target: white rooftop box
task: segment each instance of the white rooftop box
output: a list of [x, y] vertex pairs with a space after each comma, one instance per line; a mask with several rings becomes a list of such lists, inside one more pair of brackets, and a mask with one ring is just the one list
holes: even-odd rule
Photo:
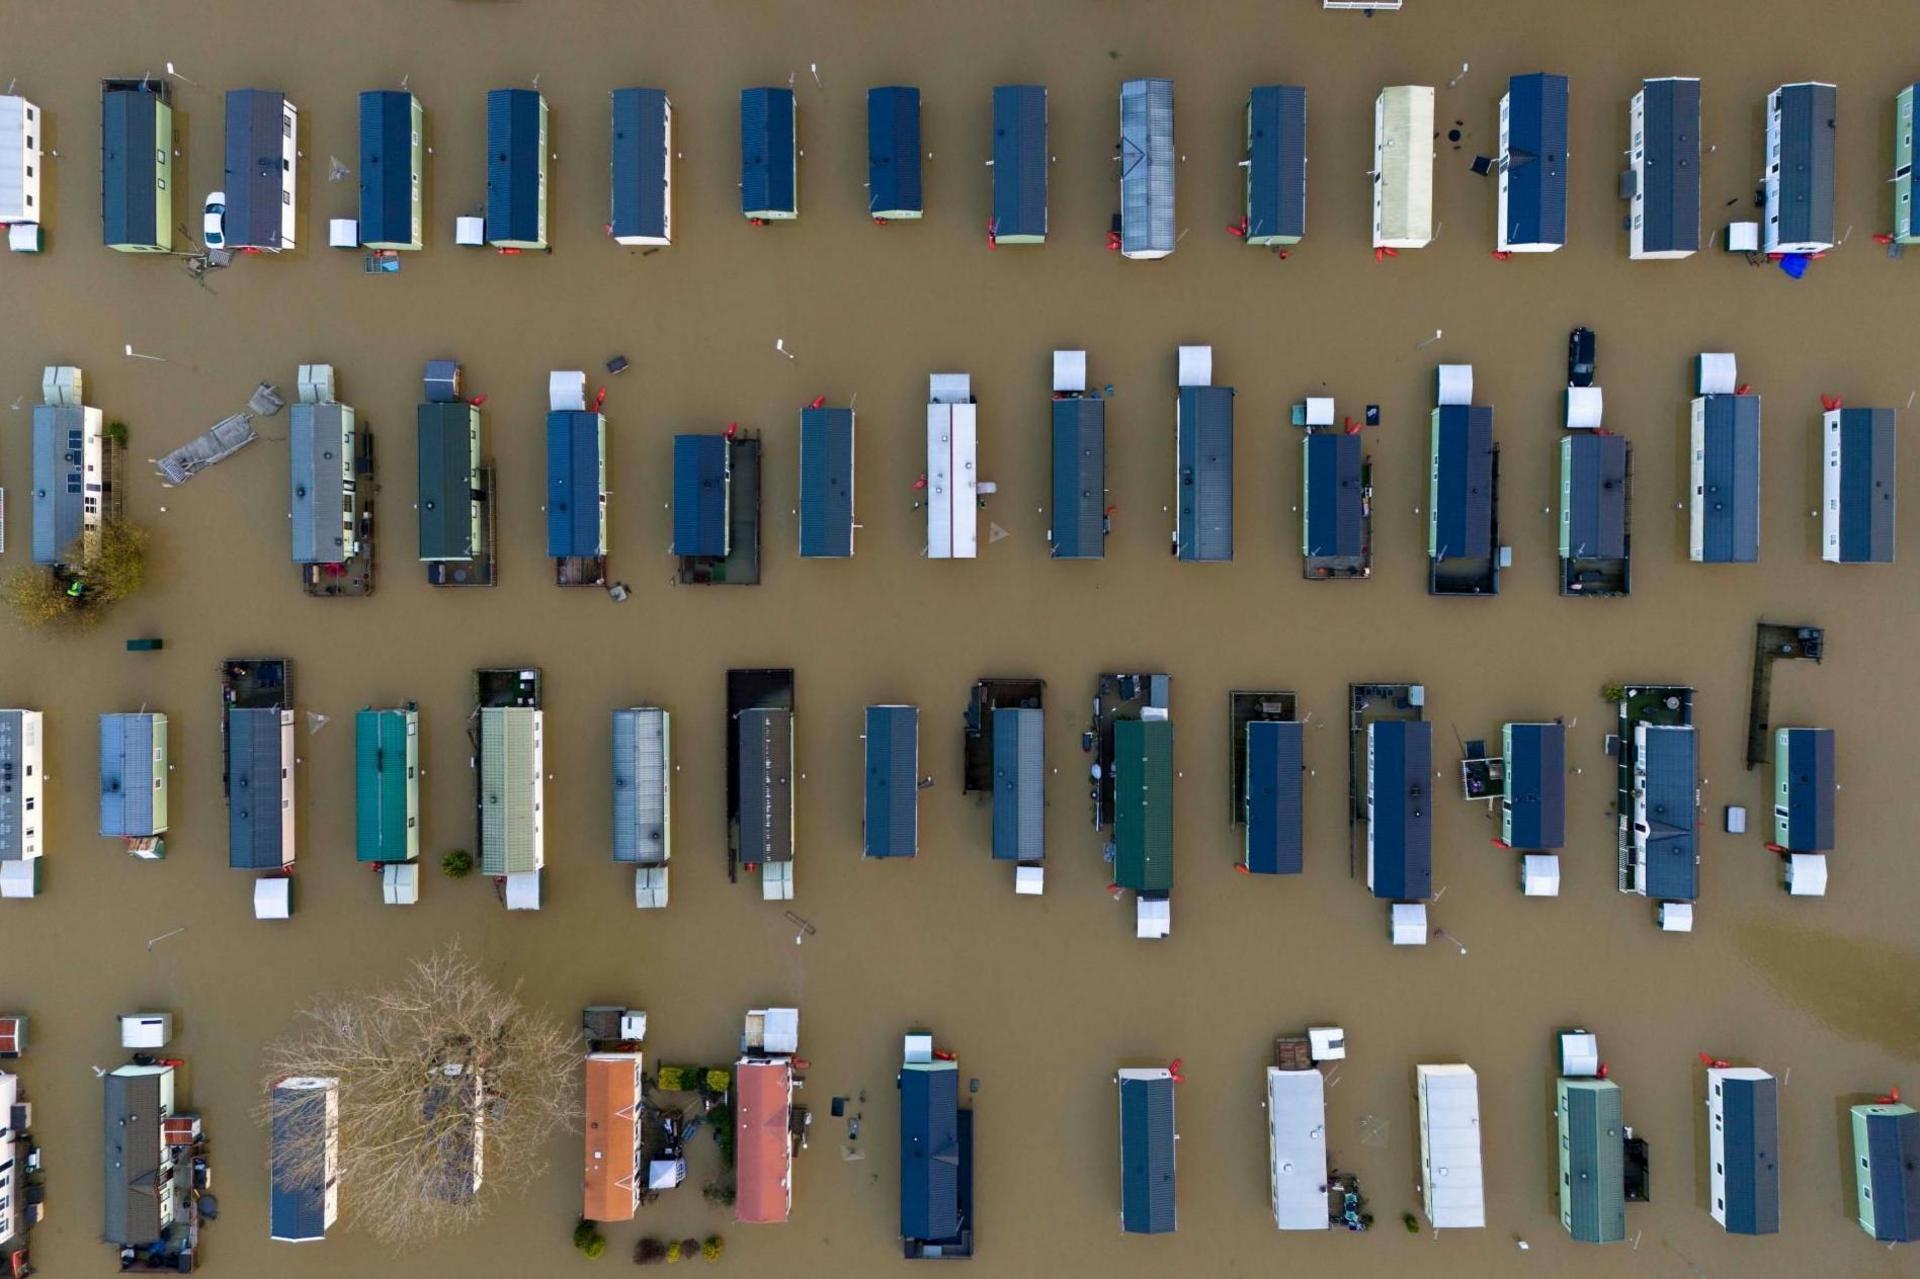
[[485, 241], [484, 218], [477, 216], [461, 216], [456, 218], [455, 237], [456, 244], [461, 246], [478, 247], [483, 246]]
[[971, 401], [970, 373], [936, 373], [929, 376], [930, 387], [929, 402], [936, 404], [962, 404]]
[[1136, 900], [1136, 937], [1140, 939], [1163, 939], [1171, 933], [1170, 902], [1167, 898], [1142, 898]]
[[1761, 242], [1760, 223], [1753, 221], [1737, 221], [1729, 224], [1727, 230], [1727, 248], [1729, 252], [1751, 253], [1759, 251]]
[[798, 1008], [785, 1007], [750, 1011], [747, 1015], [745, 1038], [749, 1048], [762, 1051], [771, 1055], [791, 1055], [798, 1052]]
[[586, 407], [586, 374], [582, 371], [551, 371], [549, 377], [549, 411], [584, 411]]
[[347, 218], [331, 218], [329, 222], [329, 245], [336, 248], [353, 249], [359, 247], [359, 231], [357, 219]]
[[619, 1021], [620, 1040], [634, 1042], [644, 1042], [647, 1030], [647, 1013], [643, 1010], [626, 1009], [622, 1011]]
[[1692, 903], [1676, 902], [1660, 903], [1657, 914], [1658, 924], [1663, 931], [1691, 933], [1694, 925], [1694, 912]]
[[1738, 384], [1736, 357], [1731, 353], [1702, 353], [1698, 359], [1698, 385], [1696, 395], [1733, 394]]
[[27, 899], [37, 896], [39, 858], [0, 862], [0, 899]]
[[660, 1191], [674, 1188], [682, 1183], [686, 1176], [686, 1167], [684, 1159], [667, 1160], [663, 1159], [649, 1161], [647, 1183], [649, 1191]]
[[1044, 867], [1039, 865], [1021, 865], [1015, 867], [1015, 887], [1017, 895], [1042, 895], [1044, 890]]
[[419, 896], [419, 864], [410, 862], [390, 864], [382, 867], [383, 900], [385, 904], [403, 906], [416, 904]]
[[1523, 855], [1521, 870], [1521, 884], [1525, 897], [1558, 897], [1560, 887], [1560, 864], [1557, 854], [1541, 853], [1531, 853]]
[[1307, 1032], [1309, 1041], [1311, 1059], [1316, 1062], [1345, 1059], [1347, 1054], [1344, 1029], [1336, 1027], [1310, 1027]]
[[1305, 425], [1309, 427], [1329, 427], [1334, 424], [1335, 402], [1332, 397], [1316, 397], [1310, 396], [1305, 399]]
[[301, 364], [297, 371], [297, 394], [299, 402], [308, 404], [329, 403], [335, 400], [335, 375], [333, 366], [329, 364]]
[[1745, 806], [1731, 805], [1726, 807], [1725, 816], [1725, 827], [1727, 834], [1745, 834], [1747, 823], [1747, 812]]
[[1424, 946], [1428, 941], [1427, 913], [1425, 903], [1395, 903], [1390, 907], [1391, 939], [1394, 946]]
[[1178, 348], [1178, 387], [1204, 387], [1213, 385], [1212, 362], [1212, 349], [1210, 345], [1183, 345]]
[[505, 876], [505, 904], [508, 911], [539, 910], [541, 895], [541, 871], [533, 871], [511, 873]]
[[669, 889], [668, 867], [664, 865], [638, 867], [635, 876], [635, 908], [647, 909], [664, 908], [668, 905]]
[[121, 1047], [129, 1049], [156, 1049], [165, 1047], [171, 1041], [173, 1030], [172, 1013], [149, 1013], [120, 1014], [119, 1021]]
[[43, 369], [43, 403], [59, 407], [80, 407], [83, 403], [83, 378], [81, 370], [75, 366], [48, 366]]
[[1085, 350], [1054, 350], [1053, 355], [1053, 383], [1052, 388], [1055, 392], [1074, 393], [1084, 393], [1087, 388], [1086, 355]]
[[1436, 394], [1436, 405], [1441, 406], [1471, 405], [1473, 401], [1473, 366], [1469, 364], [1440, 364], [1438, 368]]
[[259, 920], [282, 920], [290, 918], [292, 910], [292, 878], [286, 875], [275, 875], [255, 880], [253, 895], [253, 916]]
[[1787, 891], [1793, 896], [1825, 896], [1828, 876], [1827, 858], [1825, 854], [1813, 853], [1792, 853], [1785, 860], [1784, 881]]
[[793, 862], [764, 863], [761, 869], [762, 900], [792, 900], [794, 893]]
[[1566, 392], [1566, 427], [1571, 430], [1592, 430], [1600, 428], [1602, 424], [1603, 397], [1602, 388], [1595, 386], [1579, 387], [1569, 386]]
[[923, 1064], [933, 1061], [934, 1040], [931, 1034], [905, 1034], [903, 1045], [903, 1064]]
[[1571, 1078], [1591, 1078], [1598, 1076], [1600, 1061], [1596, 1036], [1588, 1032], [1578, 1030], [1561, 1033], [1560, 1038], [1561, 1076]]

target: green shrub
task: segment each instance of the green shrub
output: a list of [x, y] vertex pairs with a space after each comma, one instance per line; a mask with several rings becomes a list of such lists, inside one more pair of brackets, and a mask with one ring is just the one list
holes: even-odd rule
[[473, 860], [469, 852], [463, 849], [455, 849], [445, 854], [441, 861], [441, 868], [446, 877], [457, 880], [466, 876], [473, 870]]

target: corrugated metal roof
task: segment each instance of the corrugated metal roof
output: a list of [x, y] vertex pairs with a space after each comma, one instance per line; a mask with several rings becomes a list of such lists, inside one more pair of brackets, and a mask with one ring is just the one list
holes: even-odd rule
[[612, 857], [617, 862], [650, 865], [664, 864], [669, 856], [670, 780], [670, 722], [668, 712], [656, 706], [612, 711]]
[[167, 829], [166, 716], [153, 713], [106, 713], [99, 716], [99, 833], [108, 838], [142, 838], [162, 833]]
[[1779, 115], [1778, 204], [1769, 216], [1777, 216], [1775, 242], [1783, 244], [1834, 243], [1835, 153], [1837, 94], [1833, 85], [1804, 83], [1783, 86], [1776, 91]]
[[160, 1132], [164, 1078], [172, 1069], [110, 1072], [103, 1079], [104, 1192], [102, 1237], [110, 1243], [140, 1245], [158, 1240], [161, 1228], [161, 1195], [171, 1193], [171, 1182], [160, 1182], [163, 1161]]
[[729, 442], [724, 435], [676, 434], [673, 443], [673, 553], [679, 556], [724, 557], [728, 552], [729, 534], [730, 456]]
[[1509, 78], [1508, 153], [1503, 157], [1507, 187], [1506, 241], [1511, 244], [1564, 244], [1566, 239], [1566, 214], [1568, 81], [1564, 75], [1533, 73]]
[[1063, 559], [1103, 559], [1106, 529], [1106, 462], [1105, 400], [1083, 395], [1054, 399], [1051, 408], [1051, 555]]
[[1431, 514], [1430, 555], [1436, 559], [1484, 557], [1490, 555], [1493, 513], [1493, 409], [1485, 406], [1449, 405], [1436, 408], [1432, 421], [1434, 460], [1430, 496]]
[[1827, 728], [1790, 728], [1781, 731], [1785, 738], [1788, 818], [1784, 846], [1797, 852], [1826, 852], [1834, 848], [1835, 766], [1835, 732]]
[[1276, 1228], [1287, 1231], [1326, 1231], [1330, 1226], [1325, 1093], [1326, 1077], [1320, 1069], [1285, 1069], [1269, 1066], [1266, 1071], [1266, 1104], [1268, 1124], [1270, 1185]]
[[668, 233], [671, 161], [670, 138], [670, 103], [665, 90], [635, 87], [614, 90], [611, 94], [611, 234], [617, 239], [623, 237], [664, 238]]
[[331, 1143], [328, 1090], [324, 1088], [290, 1088], [280, 1084], [269, 1091], [270, 1141], [269, 1223], [271, 1239], [282, 1241], [311, 1241], [324, 1239], [329, 1223], [327, 1209], [333, 1160], [326, 1157], [318, 1168], [311, 1147], [316, 1143]]
[[1175, 1083], [1168, 1075], [1152, 1078], [1129, 1077], [1124, 1071], [1119, 1081], [1122, 1182], [1122, 1228], [1129, 1233], [1168, 1233], [1176, 1229]]
[[639, 1139], [643, 1098], [640, 1053], [593, 1053], [586, 1056], [583, 1110], [585, 1121], [583, 1218], [595, 1222], [631, 1221], [636, 1207], [637, 1191], [644, 1170], [639, 1161]]
[[1113, 724], [1115, 812], [1114, 823], [1114, 874], [1119, 886], [1141, 892], [1169, 892], [1173, 881], [1173, 724], [1169, 721], [1127, 719]]
[[1368, 724], [1369, 883], [1374, 897], [1394, 901], [1423, 900], [1431, 895], [1431, 724], [1425, 721], [1378, 721]]
[[[89, 482], [85, 466], [86, 436], [100, 434], [99, 410], [82, 407], [39, 404], [32, 408], [33, 459], [32, 548], [34, 564], [49, 565], [68, 561], [82, 538], [86, 521]], [[96, 509], [102, 497], [104, 476], [95, 474], [91, 482]]]
[[1121, 229], [1123, 254], [1156, 256], [1171, 253], [1176, 245], [1175, 202], [1174, 84], [1171, 79], [1134, 79], [1123, 82], [1121, 93]]
[[1699, 248], [1701, 213], [1700, 176], [1700, 80], [1691, 78], [1657, 78], [1645, 80], [1642, 87], [1642, 247], [1647, 252], [1695, 251]]
[[[0, 710], [0, 860], [17, 861], [25, 859], [26, 810], [27, 789], [23, 784], [23, 772], [25, 764], [41, 762], [43, 753], [39, 737], [41, 720], [39, 712], [16, 709]], [[30, 748], [27, 739], [30, 727], [35, 742]]]
[[1364, 551], [1363, 477], [1363, 447], [1359, 435], [1312, 432], [1303, 439], [1304, 504], [1303, 508], [1304, 554], [1311, 557], [1358, 556]]
[[594, 557], [606, 554], [605, 465], [605, 419], [595, 411], [559, 410], [547, 414], [547, 546], [549, 557]]
[[1897, 466], [1895, 411], [1888, 408], [1844, 408], [1840, 409], [1839, 554], [1841, 562], [1893, 562], [1895, 552], [1895, 529]]
[[543, 96], [532, 89], [493, 89], [487, 93], [487, 147], [485, 233], [489, 243], [544, 243], [545, 181], [546, 154], [544, 144], [546, 106]]
[[1779, 1196], [1777, 1080], [1770, 1078], [1721, 1078], [1725, 1180], [1725, 1228], [1731, 1233], [1759, 1235], [1779, 1232]]
[[1297, 238], [1304, 235], [1306, 215], [1306, 187], [1307, 169], [1306, 136], [1307, 90], [1297, 85], [1255, 86], [1248, 100], [1247, 239], [1256, 244], [1269, 237]]
[[992, 848], [995, 859], [1032, 862], [1044, 859], [1045, 852], [1044, 797], [1044, 711], [1037, 707], [997, 707], [993, 709], [993, 749]]
[[160, 209], [161, 200], [171, 201], [171, 190], [163, 195], [157, 188], [158, 168], [171, 146], [171, 123], [162, 128], [162, 116], [171, 113], [170, 89], [164, 80], [140, 88], [102, 87], [102, 198], [103, 240], [106, 245], [154, 246], [159, 225], [165, 218]]
[[363, 245], [417, 244], [414, 223], [415, 198], [425, 176], [415, 168], [415, 117], [419, 103], [409, 91], [363, 91], [359, 96], [359, 139], [360, 157], [359, 200], [359, 234]]
[[960, 1155], [957, 1100], [958, 1068], [952, 1060], [907, 1064], [900, 1074], [901, 1134], [900, 1235], [906, 1240], [939, 1240], [954, 1237], [960, 1230], [958, 1186]]
[[738, 713], [739, 825], [740, 860], [751, 865], [791, 861], [794, 857], [792, 778], [792, 724], [790, 711], [774, 708], [751, 708]]
[[1697, 897], [1697, 862], [1695, 850], [1696, 745], [1694, 730], [1689, 726], [1646, 726], [1644, 732], [1640, 763], [1645, 775], [1645, 804], [1649, 829], [1646, 839], [1646, 896], [1662, 900], [1691, 901]]
[[763, 87], [741, 90], [740, 104], [741, 144], [741, 210], [748, 216], [763, 213], [797, 213], [797, 124], [794, 94], [791, 89]]
[[541, 805], [544, 779], [539, 770], [541, 712], [531, 707], [483, 707], [480, 711], [481, 833], [481, 872], [492, 877], [540, 870], [543, 852], [535, 836]]
[[338, 403], [297, 403], [291, 408], [289, 434], [292, 560], [301, 564], [338, 564], [348, 560], [343, 513], [348, 509], [353, 409]]
[[1376, 116], [1374, 200], [1376, 206], [1375, 243], [1428, 243], [1432, 234], [1434, 88], [1402, 85], [1385, 87], [1376, 101]]
[[841, 558], [853, 555], [854, 447], [854, 414], [851, 408], [820, 407], [801, 410], [800, 518], [800, 556], [808, 558]]
[[869, 89], [867, 97], [869, 214], [922, 212], [921, 142], [920, 91], [914, 86], [888, 86]]
[[285, 832], [291, 818], [283, 803], [283, 783], [295, 764], [286, 745], [290, 730], [283, 721], [291, 713], [278, 708], [227, 708], [229, 863], [231, 869], [278, 869], [292, 860], [293, 852]]
[[1874, 1240], [1889, 1242], [1920, 1242], [1920, 1113], [1907, 1106], [1873, 1107], [1872, 1112], [1864, 1116], [1865, 1150], [1856, 1142], [1855, 1155], [1868, 1163], [1868, 1190], [1871, 1196]]
[[1231, 561], [1233, 554], [1233, 433], [1234, 388], [1218, 386], [1179, 387], [1177, 413], [1177, 522], [1178, 558], [1184, 561]]
[[477, 552], [473, 495], [478, 485], [478, 409], [464, 402], [419, 404], [417, 411], [418, 498], [419, 555], [423, 559], [471, 559]]
[[1264, 874], [1299, 874], [1302, 870], [1303, 725], [1297, 721], [1258, 720], [1246, 724], [1245, 833], [1245, 861], [1249, 871]]
[[419, 796], [418, 767], [418, 712], [407, 708], [363, 709], [355, 715], [356, 794], [356, 860], [364, 862], [394, 862], [411, 860], [418, 856]]
[[745, 1223], [786, 1222], [790, 1211], [792, 1152], [789, 1124], [793, 1072], [787, 1060], [773, 1061], [743, 1061], [736, 1066], [736, 1220]]
[[1693, 495], [1702, 508], [1703, 548], [1702, 557], [1705, 562], [1755, 562], [1758, 556], [1760, 523], [1760, 400], [1758, 396], [1714, 394], [1705, 397], [1703, 491]]
[[1559, 1081], [1560, 1173], [1561, 1220], [1575, 1241], [1591, 1243], [1617, 1242], [1625, 1238], [1623, 1099], [1617, 1084], [1609, 1080], [1564, 1078]]
[[864, 855], [871, 858], [912, 857], [918, 852], [918, 707], [884, 704], [865, 708], [865, 741]]
[[291, 173], [286, 168], [284, 122], [285, 96], [277, 91], [238, 89], [226, 93], [226, 115], [224, 185], [226, 204], [223, 227], [230, 247], [280, 248], [282, 241], [283, 195], [290, 185]]
[[1563, 553], [1572, 558], [1621, 558], [1626, 554], [1627, 464], [1627, 441], [1621, 436], [1581, 432], [1568, 435], [1564, 441], [1563, 459], [1566, 509]]
[[1048, 96], [1044, 85], [1000, 85], [993, 89], [993, 227], [996, 237], [1044, 239], [1048, 232]]
[[1558, 723], [1513, 723], [1505, 726], [1505, 794], [1502, 801], [1504, 838], [1511, 847], [1532, 850], [1553, 850], [1564, 846], [1565, 737], [1564, 726]]

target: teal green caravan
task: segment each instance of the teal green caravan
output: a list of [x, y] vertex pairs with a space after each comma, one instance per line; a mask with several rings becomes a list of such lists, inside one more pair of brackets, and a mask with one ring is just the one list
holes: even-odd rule
[[356, 859], [370, 863], [409, 862], [419, 856], [419, 750], [418, 711], [410, 707], [386, 709], [364, 708], [356, 715]]

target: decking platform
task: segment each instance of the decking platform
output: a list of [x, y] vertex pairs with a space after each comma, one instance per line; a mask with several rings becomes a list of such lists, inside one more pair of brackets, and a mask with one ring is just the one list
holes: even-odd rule
[[677, 581], [683, 585], [755, 585], [761, 581], [761, 441], [758, 432], [741, 432], [728, 442], [731, 485], [729, 520], [729, 553], [724, 557], [677, 557]]
[[1366, 815], [1365, 784], [1367, 761], [1367, 725], [1374, 722], [1391, 721], [1421, 721], [1424, 717], [1424, 685], [1401, 683], [1349, 684], [1349, 873], [1351, 878], [1359, 874], [1358, 853], [1358, 830]]
[[994, 782], [993, 711], [998, 708], [1043, 708], [1045, 682], [1041, 680], [1026, 678], [985, 678], [973, 684], [965, 716], [962, 793], [978, 793], [991, 796]]
[[1103, 831], [1112, 825], [1115, 805], [1114, 725], [1117, 721], [1145, 718], [1143, 711], [1149, 708], [1167, 709], [1170, 677], [1163, 674], [1134, 674], [1102, 673], [1099, 677], [1090, 725], [1083, 737], [1083, 749], [1095, 753], [1091, 789], [1092, 823], [1096, 831]]
[[1652, 685], [1626, 685], [1620, 702], [1618, 722], [1612, 744], [1616, 760], [1616, 801], [1617, 885], [1620, 892], [1631, 892], [1635, 851], [1633, 833], [1633, 772], [1635, 761], [1634, 729], [1636, 724], [1683, 726], [1692, 724], [1694, 689], [1686, 686]]
[[1810, 660], [1817, 664], [1823, 660], [1824, 634], [1822, 628], [1762, 622], [1756, 624], [1753, 671], [1749, 705], [1746, 747], [1746, 766], [1749, 771], [1766, 761], [1769, 743], [1771, 686], [1774, 662], [1785, 660]]
[[1498, 595], [1502, 553], [1499, 514], [1500, 450], [1497, 444], [1491, 450], [1489, 554], [1485, 556], [1459, 557], [1430, 557], [1429, 594], [1436, 596], [1469, 597], [1488, 597]]

